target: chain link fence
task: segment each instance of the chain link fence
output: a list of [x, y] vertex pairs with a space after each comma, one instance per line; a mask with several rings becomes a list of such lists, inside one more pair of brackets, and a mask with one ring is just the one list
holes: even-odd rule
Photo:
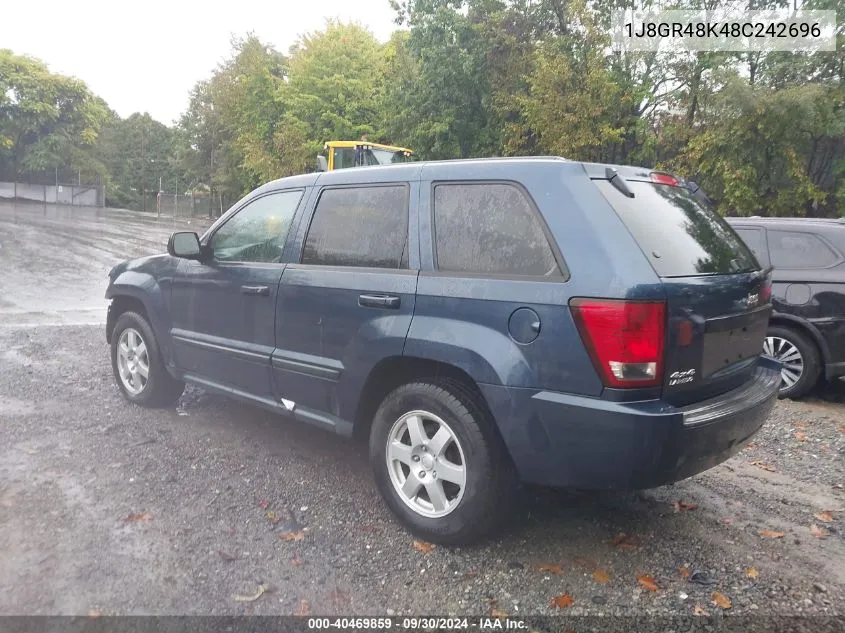
[[218, 196], [213, 196], [207, 193], [170, 194], [163, 192], [159, 192], [156, 196], [152, 207], [158, 216], [180, 218], [191, 218], [195, 217], [214, 218], [219, 217], [222, 213], [221, 201]]

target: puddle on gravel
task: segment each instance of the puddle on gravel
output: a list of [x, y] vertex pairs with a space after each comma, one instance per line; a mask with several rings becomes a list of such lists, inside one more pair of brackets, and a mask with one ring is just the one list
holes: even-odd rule
[[32, 364], [31, 359], [25, 354], [20, 351], [23, 347], [15, 346], [2, 352], [2, 359], [21, 366], [29, 368]]
[[0, 416], [4, 415], [17, 416], [23, 416], [34, 415], [37, 411], [34, 403], [27, 401], [9, 397], [10, 396], [0, 396]]

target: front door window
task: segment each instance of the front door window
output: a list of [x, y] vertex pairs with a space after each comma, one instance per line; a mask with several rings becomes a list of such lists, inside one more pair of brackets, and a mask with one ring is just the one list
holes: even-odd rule
[[211, 240], [215, 260], [222, 262], [245, 262], [268, 263], [280, 262], [284, 245], [294, 214], [303, 194], [301, 190], [295, 190], [269, 194], [256, 199], [245, 206], [216, 231]]

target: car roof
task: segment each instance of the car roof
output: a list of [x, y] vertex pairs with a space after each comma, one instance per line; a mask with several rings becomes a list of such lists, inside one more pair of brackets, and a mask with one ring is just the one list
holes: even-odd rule
[[629, 180], [649, 180], [653, 169], [637, 166], [573, 161], [562, 156], [539, 156], [495, 157], [419, 161], [387, 165], [354, 167], [330, 172], [318, 172], [282, 178], [263, 185], [260, 190], [265, 191], [291, 187], [310, 186], [316, 183], [318, 178], [332, 184], [339, 184], [348, 179], [350, 183], [361, 183], [388, 180], [398, 181], [402, 179], [416, 180], [427, 166], [448, 166], [453, 169], [463, 166], [476, 168], [485, 164], [495, 165], [499, 170], [509, 164], [522, 167], [530, 163], [580, 165], [590, 178], [608, 178], [610, 170]]

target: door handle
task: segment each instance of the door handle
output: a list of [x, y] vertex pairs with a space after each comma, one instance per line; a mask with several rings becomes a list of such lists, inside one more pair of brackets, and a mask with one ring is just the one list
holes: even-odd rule
[[270, 292], [269, 286], [249, 286], [245, 285], [240, 287], [243, 294], [265, 296], [269, 296]]
[[400, 297], [388, 295], [375, 295], [364, 294], [359, 295], [358, 304], [363, 307], [370, 307], [394, 309], [399, 308], [400, 304]]

